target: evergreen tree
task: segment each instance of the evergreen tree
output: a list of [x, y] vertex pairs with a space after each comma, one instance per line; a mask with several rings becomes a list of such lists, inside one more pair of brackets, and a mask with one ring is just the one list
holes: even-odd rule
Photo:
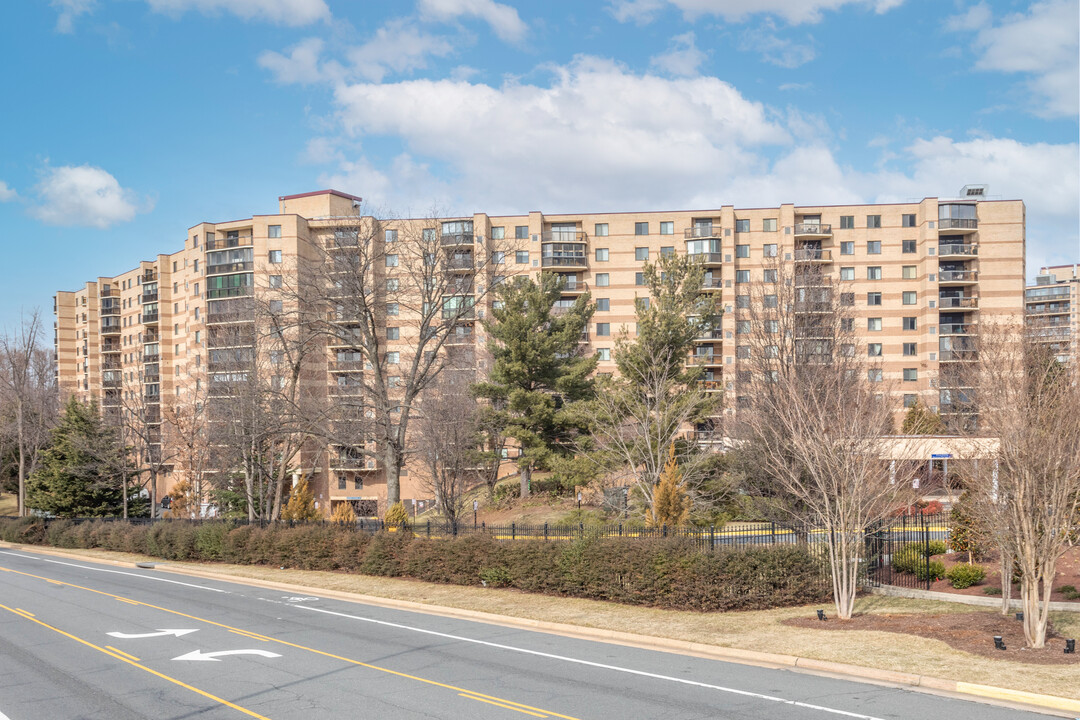
[[357, 521], [357, 516], [350, 501], [342, 501], [337, 504], [332, 513], [330, 519], [331, 522], [343, 525], [354, 525]]
[[676, 456], [675, 445], [671, 444], [668, 459], [653, 495], [653, 504], [648, 514], [649, 524], [653, 526], [667, 526], [676, 527], [682, 524], [686, 517], [690, 504], [682, 483], [682, 476]]
[[931, 411], [917, 401], [909, 409], [905, 416], [901, 428], [901, 434], [908, 435], [932, 435], [941, 434], [946, 431], [946, 426], [940, 415]]
[[306, 522], [320, 519], [321, 515], [315, 506], [313, 493], [310, 489], [307, 477], [303, 476], [292, 490], [287, 504], [281, 516], [284, 521]]
[[582, 356], [580, 340], [594, 311], [588, 292], [579, 296], [564, 314], [554, 315], [552, 309], [563, 293], [558, 275], [543, 273], [539, 283], [527, 277], [518, 277], [498, 288], [499, 305], [492, 310], [492, 318], [483, 325], [494, 341], [489, 346], [495, 360], [488, 381], [474, 385], [475, 395], [490, 401], [489, 419], [508, 437], [516, 440], [521, 450], [518, 466], [520, 471], [522, 498], [529, 494], [532, 469], [550, 470], [558, 460], [572, 455], [572, 439], [581, 426], [569, 410], [571, 404], [592, 397], [593, 383], [590, 376], [596, 366], [597, 358]]
[[[32, 509], [61, 517], [107, 516], [121, 514], [123, 506], [123, 490], [126, 486], [122, 461], [125, 450], [121, 447], [115, 430], [102, 422], [94, 403], [83, 404], [73, 397], [67, 404], [57, 426], [51, 432], [51, 445], [43, 454], [41, 465], [31, 477], [27, 487], [27, 505]], [[129, 503], [146, 505], [138, 502], [137, 490], [129, 490]]]
[[408, 521], [408, 512], [400, 500], [389, 507], [384, 517], [384, 522], [387, 527], [404, 527]]

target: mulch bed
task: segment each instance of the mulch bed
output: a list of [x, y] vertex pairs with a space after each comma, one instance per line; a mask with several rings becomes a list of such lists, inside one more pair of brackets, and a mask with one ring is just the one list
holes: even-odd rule
[[[782, 622], [787, 625], [818, 630], [834, 631], [855, 630], [882, 631], [913, 635], [942, 641], [955, 649], [990, 658], [1026, 663], [1051, 665], [1080, 664], [1080, 654], [1064, 655], [1065, 639], [1049, 628], [1046, 647], [1038, 650], [1026, 648], [1021, 624], [1013, 615], [1003, 616], [995, 612], [954, 613], [939, 615], [857, 615], [848, 621], [837, 620], [831, 617], [823, 623], [814, 617], [791, 618]], [[995, 649], [993, 636], [1001, 634], [1007, 647], [1005, 651]]]
[[[930, 589], [934, 591], [977, 596], [990, 596], [984, 589], [989, 588], [1002, 588], [1000, 573], [1000, 564], [996, 553], [990, 552], [974, 563], [982, 566], [987, 574], [983, 582], [969, 588], [959, 590], [952, 588], [948, 580], [938, 580], [933, 583]], [[1062, 602], [1080, 602], [1066, 597], [1057, 589], [1068, 584], [1080, 589], [1080, 546], [1068, 549], [1058, 561], [1051, 601]], [[952, 553], [945, 555], [934, 556], [934, 560], [941, 560], [947, 569], [953, 566], [967, 561], [967, 553]], [[1012, 599], [1020, 598], [1019, 584], [1013, 584]], [[1000, 593], [990, 597], [1000, 598]]]

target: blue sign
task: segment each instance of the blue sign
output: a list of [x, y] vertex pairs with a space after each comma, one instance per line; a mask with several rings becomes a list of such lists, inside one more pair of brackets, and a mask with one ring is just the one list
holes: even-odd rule
[[951, 454], [945, 453], [941, 454], [931, 454], [931, 458], [934, 459], [946, 459], [951, 458]]

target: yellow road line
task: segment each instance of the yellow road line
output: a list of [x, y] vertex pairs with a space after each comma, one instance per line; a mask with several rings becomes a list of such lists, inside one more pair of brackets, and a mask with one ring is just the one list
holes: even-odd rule
[[32, 617], [27, 617], [24, 613], [0, 604], [0, 608], [24, 617], [39, 625], [62, 635], [79, 643], [138, 668], [216, 702], [241, 712], [259, 720], [268, 720], [270, 719], [195, 687], [145, 666], [118, 653], [97, 645]]
[[116, 599], [122, 602], [134, 605], [141, 605], [142, 603], [117, 596]]
[[16, 608], [16, 610], [20, 613], [24, 615], [32, 618], [36, 616], [34, 614], [20, 608]]
[[[389, 669], [272, 637], [265, 637], [269, 641], [369, 669], [461, 693], [462, 692], [499, 703], [517, 705], [544, 713], [549, 716], [570, 720], [580, 720], [578, 718], [519, 704], [502, 698], [473, 691], [467, 689]], [[211, 620], [144, 602], [131, 601], [111, 593], [56, 580], [66, 586], [87, 591], [92, 593], [125, 601], [232, 631], [247, 635], [259, 635]], [[49, 578], [11, 569], [0, 567], [0, 570], [7, 570], [16, 574], [41, 580], [48, 580]]]
[[506, 709], [514, 710], [519, 712], [537, 717], [544, 718], [548, 717], [547, 715], [520, 709], [507, 704], [496, 702], [464, 692], [458, 693], [461, 697], [486, 703]]
[[116, 653], [124, 656], [139, 663], [140, 659], [132, 655], [116, 648], [112, 646], [105, 645], [106, 648]]
[[265, 642], [270, 641], [267, 637], [244, 631], [240, 630], [233, 629], [228, 631], [229, 632], [245, 637]]

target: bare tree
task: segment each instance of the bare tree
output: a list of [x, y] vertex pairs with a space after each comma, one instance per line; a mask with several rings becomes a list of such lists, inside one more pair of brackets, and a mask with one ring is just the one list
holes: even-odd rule
[[18, 515], [26, 515], [26, 478], [35, 470], [41, 450], [49, 443], [48, 429], [56, 422], [58, 401], [52, 353], [42, 345], [40, 312], [35, 310], [28, 317], [24, 317], [20, 325], [13, 333], [0, 335], [0, 399], [12, 407], [11, 418], [15, 452], [17, 457]]
[[408, 436], [412, 415], [422, 392], [434, 382], [446, 365], [446, 341], [466, 330], [471, 333], [487, 294], [513, 270], [505, 261], [508, 251], [505, 242], [475, 234], [471, 220], [442, 220], [436, 217], [398, 221], [361, 216], [334, 222], [306, 251], [322, 275], [305, 296], [325, 309], [324, 331], [333, 354], [339, 392], [334, 404], [344, 417], [332, 425], [331, 441], [350, 454], [375, 458], [381, 463], [386, 481], [388, 505], [400, 501], [400, 475], [409, 451]]
[[180, 383], [180, 390], [175, 399], [164, 407], [162, 413], [162, 432], [164, 441], [175, 449], [174, 460], [175, 471], [188, 483], [189, 506], [186, 510], [190, 517], [199, 517], [208, 498], [207, 480], [211, 475], [212, 448], [209, 429], [206, 386], [200, 379], [187, 374]]
[[1003, 559], [1003, 586], [1010, 582], [1012, 562], [1019, 572], [1025, 639], [1030, 647], [1039, 648], [1045, 645], [1051, 594], [1058, 560], [1077, 536], [1080, 496], [1080, 388], [1074, 370], [1058, 361], [1049, 346], [1017, 323], [983, 323], [967, 351], [965, 362], [956, 363], [950, 377], [942, 382], [942, 409], [969, 419], [960, 426], [972, 437], [996, 439], [997, 451], [993, 461], [970, 466], [969, 491], [974, 495], [976, 512]]
[[842, 289], [810, 263], [774, 263], [772, 281], [756, 286], [749, 302], [738, 302], [736, 314], [739, 388], [736, 435], [742, 442], [741, 451], [769, 511], [824, 529], [836, 614], [841, 618], [850, 619], [858, 584], [859, 565], [864, 553], [864, 530], [910, 504], [913, 492], [909, 484], [897, 480], [908, 476], [910, 469], [882, 459], [882, 436], [891, 432], [893, 412], [881, 368], [867, 364], [854, 353], [854, 327]]

